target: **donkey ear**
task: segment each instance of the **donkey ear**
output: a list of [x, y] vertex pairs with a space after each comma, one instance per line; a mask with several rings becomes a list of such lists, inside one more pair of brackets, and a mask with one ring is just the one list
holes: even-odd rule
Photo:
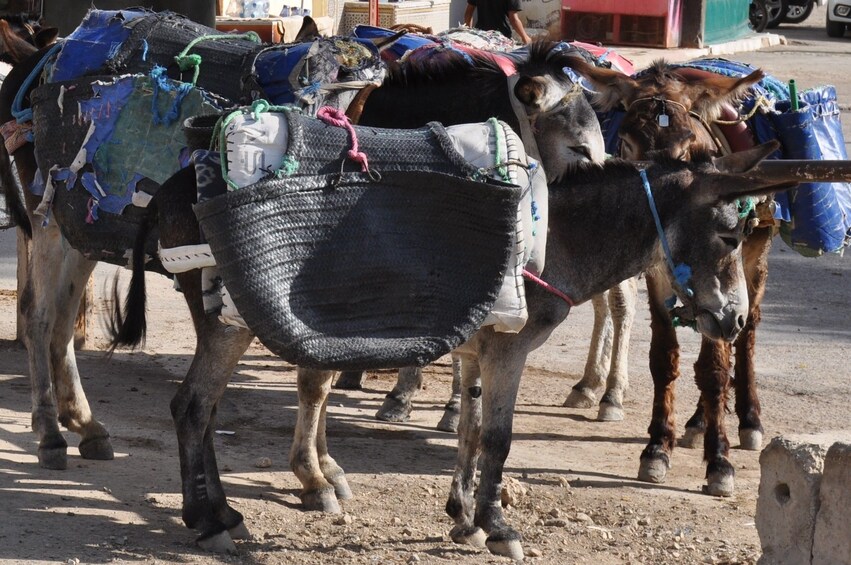
[[59, 34], [59, 29], [55, 27], [50, 27], [46, 28], [43, 28], [37, 32], [34, 38], [34, 43], [36, 47], [40, 49], [53, 44], [56, 40]]
[[687, 96], [691, 101], [691, 109], [706, 119], [715, 119], [720, 115], [724, 104], [735, 102], [745, 95], [750, 87], [762, 80], [766, 76], [762, 70], [758, 69], [744, 77], [739, 78], [720, 75], [702, 76], [698, 78], [685, 78]]
[[304, 43], [312, 41], [321, 36], [318, 26], [313, 18], [309, 16], [304, 16], [302, 25], [293, 42], [296, 43]]
[[760, 162], [775, 152], [780, 148], [780, 143], [776, 140], [770, 141], [746, 150], [729, 154], [721, 157], [714, 158], [713, 163], [716, 169], [720, 172], [730, 174], [740, 174], [745, 173], [751, 170]]
[[630, 77], [618, 71], [594, 66], [578, 57], [566, 57], [564, 61], [565, 65], [589, 81], [597, 91], [594, 100], [594, 104], [599, 110], [607, 111], [617, 107], [622, 101], [626, 106], [634, 97], [639, 84]]

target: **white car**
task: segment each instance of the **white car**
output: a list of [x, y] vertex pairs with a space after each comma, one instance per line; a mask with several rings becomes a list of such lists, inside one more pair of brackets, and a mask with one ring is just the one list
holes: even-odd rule
[[843, 37], [846, 29], [851, 23], [851, 0], [828, 0], [827, 6], [826, 23], [826, 31], [828, 36], [833, 37]]

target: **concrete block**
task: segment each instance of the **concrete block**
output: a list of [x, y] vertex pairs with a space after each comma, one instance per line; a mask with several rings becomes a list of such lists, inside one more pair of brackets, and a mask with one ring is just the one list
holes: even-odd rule
[[819, 496], [820, 506], [816, 521], [812, 555], [812, 565], [851, 565], [851, 442], [836, 442], [829, 449], [825, 458]]
[[819, 491], [825, 455], [829, 446], [803, 437], [774, 437], [760, 455], [761, 474], [757, 503], [755, 521], [763, 553], [758, 565], [805, 565], [811, 562], [812, 545], [819, 503]]

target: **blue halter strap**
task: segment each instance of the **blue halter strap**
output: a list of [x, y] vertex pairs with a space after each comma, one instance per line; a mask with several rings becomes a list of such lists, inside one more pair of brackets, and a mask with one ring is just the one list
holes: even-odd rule
[[[675, 266], [673, 260], [666, 236], [663, 230], [647, 175], [645, 169], [639, 169], [639, 172], [661, 242], [667, 263], [675, 279], [676, 283], [687, 297], [693, 297], [694, 293], [689, 284], [692, 272], [690, 266], [684, 263], [680, 263]], [[670, 303], [669, 308], [673, 308], [673, 303]]]

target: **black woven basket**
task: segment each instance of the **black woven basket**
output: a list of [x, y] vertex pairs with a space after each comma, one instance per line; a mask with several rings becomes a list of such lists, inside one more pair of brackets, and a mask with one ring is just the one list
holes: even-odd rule
[[425, 365], [463, 343], [481, 324], [497, 297], [514, 243], [516, 210], [521, 190], [515, 186], [494, 182], [476, 182], [457, 176], [425, 171], [387, 171], [379, 183], [360, 173], [303, 176], [261, 182], [196, 205], [196, 214], [217, 261], [220, 274], [244, 320], [266, 346], [287, 361], [304, 366], [328, 369], [359, 369]]

